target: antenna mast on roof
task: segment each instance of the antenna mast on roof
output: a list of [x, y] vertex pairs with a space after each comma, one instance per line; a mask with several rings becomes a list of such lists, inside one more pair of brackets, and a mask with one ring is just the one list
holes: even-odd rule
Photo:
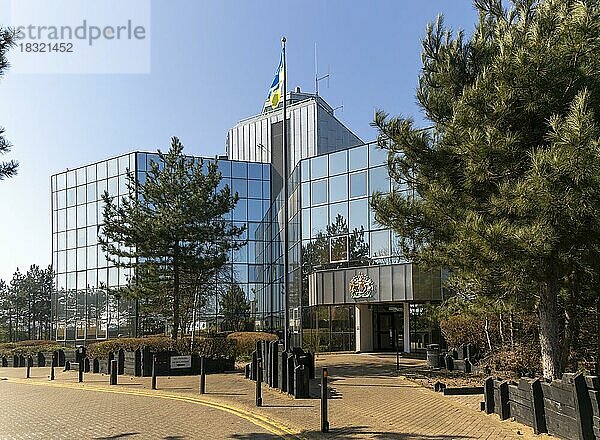
[[315, 93], [317, 97], [319, 94], [319, 88], [318, 90], [319, 81], [326, 79], [327, 79], [327, 87], [329, 87], [329, 79], [330, 75], [329, 70], [329, 65], [328, 68], [328, 72], [327, 74], [320, 77], [319, 78], [318, 70], [317, 49], [317, 44], [315, 41], [314, 46], [314, 54], [315, 76]]

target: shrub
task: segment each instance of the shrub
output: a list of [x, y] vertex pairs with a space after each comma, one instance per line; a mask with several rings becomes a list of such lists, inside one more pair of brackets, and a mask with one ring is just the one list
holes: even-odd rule
[[[175, 341], [168, 337], [162, 336], [154, 336], [145, 338], [125, 338], [111, 339], [90, 344], [87, 348], [87, 353], [89, 357], [106, 357], [111, 352], [116, 352], [121, 349], [125, 350], [134, 351], [147, 346], [152, 352], [165, 351], [179, 351], [176, 349], [186, 341], [180, 340]], [[188, 352], [189, 350], [189, 340], [188, 342]]]
[[0, 343], [0, 356], [24, 355], [25, 356], [34, 355], [42, 351], [53, 351], [61, 349], [63, 347], [55, 341], [45, 340], [29, 340], [25, 341], [4, 343]]
[[195, 347], [194, 352], [205, 356], [214, 358], [219, 357], [235, 358], [237, 354], [237, 345], [235, 340], [228, 339], [224, 337], [207, 337], [200, 341], [198, 341]]
[[320, 347], [320, 340], [318, 334], [310, 329], [303, 329], [303, 336], [302, 340], [303, 344], [303, 349], [314, 352], [318, 352]]
[[506, 347], [502, 349], [485, 359], [483, 363], [494, 371], [501, 372], [514, 372], [518, 377], [525, 376], [535, 377], [541, 371], [540, 354], [539, 348], [534, 344], [515, 344], [514, 348]]
[[266, 341], [273, 341], [278, 340], [277, 335], [264, 332], [234, 332], [227, 335], [227, 339], [235, 341], [237, 354], [238, 357], [249, 357], [255, 349], [257, 341], [263, 340]]
[[[457, 347], [462, 344], [472, 344], [480, 349], [484, 349], [487, 344], [486, 338], [484, 330], [485, 322], [481, 317], [467, 314], [450, 316], [440, 321], [440, 327], [449, 347]], [[496, 339], [496, 322], [494, 321], [489, 324], [489, 331], [493, 339]]]
[[223, 337], [196, 337], [193, 349], [190, 348], [191, 341], [188, 337], [175, 340], [165, 336], [151, 336], [153, 337], [135, 338], [125, 338], [111, 339], [104, 341], [91, 344], [87, 347], [87, 353], [89, 357], [106, 357], [111, 352], [116, 352], [121, 349], [130, 351], [134, 351], [146, 347], [152, 352], [169, 351], [174, 351], [184, 355], [195, 353], [209, 357], [234, 357], [236, 353], [236, 345], [234, 341], [229, 341]]

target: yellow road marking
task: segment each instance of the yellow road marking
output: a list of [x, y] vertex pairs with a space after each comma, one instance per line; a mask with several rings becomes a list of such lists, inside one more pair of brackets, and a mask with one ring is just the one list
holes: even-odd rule
[[191, 396], [178, 395], [158, 390], [149, 391], [128, 389], [110, 389], [103, 387], [97, 387], [89, 384], [46, 382], [13, 378], [2, 378], [2, 380], [12, 383], [31, 385], [38, 385], [54, 387], [110, 393], [142, 396], [175, 400], [197, 404], [230, 413], [283, 438], [299, 438], [295, 432], [282, 424], [263, 416], [227, 404]]

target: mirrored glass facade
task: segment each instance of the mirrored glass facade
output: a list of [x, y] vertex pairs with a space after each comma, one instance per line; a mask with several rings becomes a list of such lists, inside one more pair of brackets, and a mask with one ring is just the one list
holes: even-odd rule
[[[289, 217], [290, 293], [289, 301], [292, 338], [293, 344], [321, 350], [354, 350], [354, 305], [308, 307], [308, 276], [315, 271], [385, 264], [407, 263], [402, 256], [393, 232], [376, 222], [370, 203], [373, 192], [389, 193], [392, 188], [387, 171], [387, 153], [379, 148], [375, 142], [347, 149], [304, 159], [297, 164], [290, 177]], [[281, 329], [283, 278], [282, 246], [273, 244], [280, 242], [283, 225], [282, 193], [270, 210], [261, 231], [269, 236], [268, 246], [260, 250], [259, 255], [267, 255], [274, 264], [267, 270], [263, 292], [259, 293], [258, 308], [262, 318], [256, 325], [267, 330]], [[409, 191], [404, 187], [396, 190]]]
[[[127, 285], [132, 279], [133, 269], [116, 267], [110, 263], [98, 244], [97, 234], [101, 232], [103, 203], [101, 197], [104, 191], [118, 198], [128, 195], [127, 173], [132, 172], [138, 181], [144, 182], [151, 162], [160, 163], [159, 155], [151, 153], [135, 152], [51, 176], [52, 194], [53, 263], [57, 275], [55, 280], [57, 293], [53, 299], [53, 320], [56, 339], [65, 341], [103, 339], [108, 337], [133, 336], [156, 330], [148, 327], [148, 321], [135, 302], [116, 298], [106, 292]], [[257, 237], [258, 227], [270, 203], [270, 165], [219, 159], [218, 165], [223, 177], [219, 187], [227, 185], [240, 195], [235, 210], [228, 214], [228, 220], [247, 229], [241, 239], [248, 242], [242, 248], [231, 253], [226, 268], [212, 284], [214, 295], [209, 295], [209, 302], [199, 319], [207, 321], [219, 319], [219, 295], [234, 283], [243, 290], [251, 306], [251, 314], [256, 314], [256, 292], [260, 289], [262, 266], [256, 262], [256, 249], [264, 247]]]
[[107, 287], [119, 287], [127, 284], [131, 276], [131, 269], [118, 268], [109, 262], [98, 244], [98, 236], [103, 214], [102, 194], [106, 191], [112, 196], [119, 197], [128, 195], [127, 176], [128, 171], [136, 173], [136, 153], [131, 153], [57, 174], [51, 177], [52, 201], [52, 260], [56, 276], [55, 281], [57, 293], [53, 299], [53, 329], [57, 340], [84, 340], [133, 335], [136, 327], [136, 310], [131, 301], [121, 300], [107, 294]]

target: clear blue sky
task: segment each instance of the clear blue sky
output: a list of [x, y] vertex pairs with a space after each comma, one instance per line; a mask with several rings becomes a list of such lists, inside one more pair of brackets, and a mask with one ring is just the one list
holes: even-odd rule
[[167, 148], [171, 135], [182, 139], [188, 153], [212, 156], [223, 153], [227, 129], [239, 120], [257, 113], [260, 109], [278, 61], [281, 35], [288, 37], [288, 88], [299, 86], [305, 91], [314, 91], [314, 42], [318, 44], [319, 70], [324, 73], [330, 65], [331, 79], [329, 89], [322, 81], [320, 93], [333, 107], [344, 103], [343, 111], [335, 114], [364, 140], [374, 139], [376, 134], [370, 125], [375, 107], [393, 114], [412, 115], [419, 123], [424, 123], [414, 100], [420, 61], [420, 40], [428, 23], [442, 12], [448, 26], [471, 33], [477, 16], [471, 2], [466, 0], [386, 1], [315, 0], [277, 1], [239, 1], [153, 0], [151, 24], [152, 60], [150, 75], [21, 75], [8, 73], [0, 82], [0, 121], [14, 147], [8, 157], [20, 161], [19, 176], [0, 182], [0, 277], [8, 281], [17, 267], [24, 271], [33, 263], [44, 266], [50, 263], [51, 241], [49, 178], [54, 173], [136, 149]]

